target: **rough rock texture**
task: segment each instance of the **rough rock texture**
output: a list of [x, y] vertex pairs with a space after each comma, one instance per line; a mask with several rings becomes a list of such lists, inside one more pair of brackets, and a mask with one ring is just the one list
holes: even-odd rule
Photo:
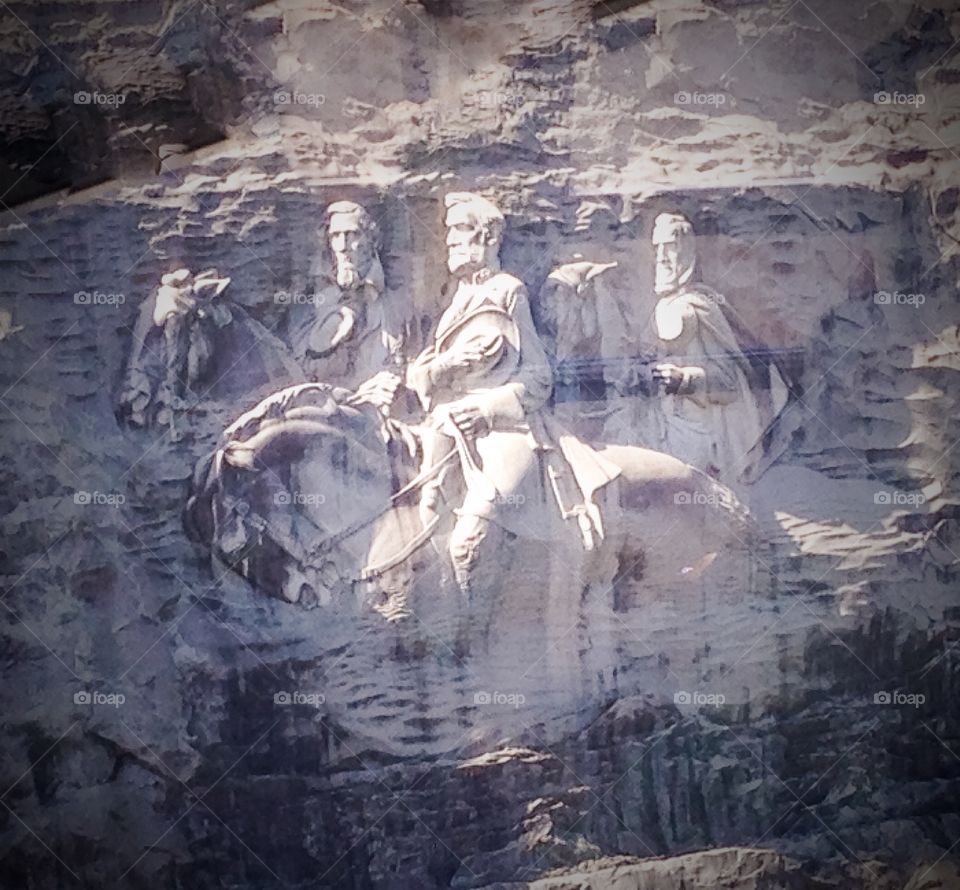
[[[0, 415], [3, 461], [1, 884], [12, 887], [593, 888], [955, 888], [960, 827], [956, 460], [960, 319], [956, 296], [960, 229], [960, 14], [948, 0], [867, 3], [406, 0], [399, 2], [75, 3], [6, 3], [0, 31], [0, 306], [13, 316], [0, 335]], [[623, 323], [603, 358], [628, 356], [632, 330], [651, 309], [650, 224], [660, 210], [681, 209], [696, 223], [705, 275], [760, 344], [790, 353], [791, 399], [746, 498], [766, 535], [755, 587], [732, 592], [694, 586], [681, 601], [643, 584], [642, 566], [618, 584], [618, 624], [579, 687], [552, 700], [546, 671], [528, 689], [510, 666], [465, 661], [417, 645], [393, 626], [270, 602], [217, 570], [185, 539], [179, 518], [192, 465], [247, 404], [196, 398], [183, 441], [119, 428], [113, 409], [139, 303], [170, 269], [216, 267], [232, 277], [231, 298], [270, 328], [281, 318], [277, 295], [307, 288], [319, 208], [338, 197], [362, 201], [382, 223], [387, 282], [417, 305], [427, 330], [443, 304], [442, 194], [465, 186], [495, 197], [509, 216], [503, 264], [537, 294], [551, 268], [579, 257], [619, 263], [607, 288]], [[591, 435], [602, 429], [613, 399], [558, 403], [557, 412]], [[471, 709], [476, 691], [523, 692], [526, 702]], [[323, 704], [277, 705], [276, 693], [322, 694]], [[921, 93], [922, 106], [877, 96]], [[386, 705], [377, 698], [383, 676], [396, 694]], [[115, 697], [85, 704], [81, 692]], [[725, 696], [719, 708], [694, 694]]]

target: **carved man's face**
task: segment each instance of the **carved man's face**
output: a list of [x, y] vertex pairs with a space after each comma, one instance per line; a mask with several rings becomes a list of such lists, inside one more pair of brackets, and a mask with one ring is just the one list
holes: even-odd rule
[[364, 231], [357, 216], [352, 214], [334, 214], [330, 220], [328, 235], [330, 246], [335, 258], [337, 283], [341, 288], [350, 289], [358, 287], [365, 279], [370, 271], [375, 254], [373, 241], [369, 234]]
[[487, 231], [477, 218], [476, 214], [467, 203], [454, 205], [449, 209], [446, 219], [447, 232], [446, 243], [448, 250], [448, 268], [451, 274], [459, 278], [465, 278], [488, 266], [491, 253], [495, 256], [498, 246], [496, 242], [492, 242]]
[[691, 269], [695, 259], [695, 247], [693, 236], [688, 234], [654, 236], [653, 244], [656, 251], [655, 280], [655, 293], [660, 294], [668, 294], [678, 289], [685, 274]]

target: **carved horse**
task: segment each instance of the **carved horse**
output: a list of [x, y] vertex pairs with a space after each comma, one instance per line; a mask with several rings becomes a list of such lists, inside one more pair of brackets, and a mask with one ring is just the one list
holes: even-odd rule
[[257, 591], [308, 607], [318, 606], [396, 621], [425, 614], [442, 624], [441, 612], [463, 631], [465, 611], [474, 637], [511, 633], [521, 614], [536, 616], [548, 639], [557, 639], [577, 626], [580, 636], [598, 632], [588, 615], [615, 622], [615, 612], [648, 597], [680, 596], [705, 582], [733, 584], [741, 596], [749, 582], [744, 569], [752, 535], [749, 515], [729, 489], [692, 467], [663, 453], [630, 446], [599, 446], [599, 452], [620, 467], [623, 474], [608, 487], [602, 505], [605, 533], [595, 548], [587, 551], [575, 519], [562, 514], [553, 498], [526, 508], [553, 518], [530, 526], [530, 534], [503, 531], [495, 563], [484, 568], [488, 592], [485, 602], [461, 604], [453, 584], [444, 539], [452, 524], [452, 510], [426, 529], [421, 526], [417, 507], [420, 486], [445, 469], [455, 478], [458, 465], [421, 468], [415, 428], [391, 419], [347, 394], [321, 383], [283, 389], [243, 416], [226, 431], [219, 447], [196, 467], [184, 520], [191, 537], [210, 549], [217, 564], [246, 578]]

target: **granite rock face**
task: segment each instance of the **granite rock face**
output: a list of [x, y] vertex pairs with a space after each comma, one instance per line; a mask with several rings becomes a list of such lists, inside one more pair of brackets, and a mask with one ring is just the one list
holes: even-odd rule
[[[957, 449], [960, 322], [957, 295], [960, 230], [960, 13], [947, 1], [873, 0], [853, 8], [822, 2], [432, 2], [42, 3], [10, 2], [0, 32], [0, 414], [3, 472], [0, 884], [13, 887], [368, 888], [715, 888], [775, 890], [959, 888], [960, 768]], [[617, 374], [635, 355], [655, 302], [652, 224], [661, 211], [681, 211], [695, 226], [701, 272], [756, 353], [776, 358], [787, 400], [737, 493], [754, 518], [751, 535], [734, 523], [725, 558], [745, 571], [718, 579], [709, 560], [667, 580], [653, 558], [683, 544], [664, 515], [649, 516], [659, 535], [618, 570], [609, 613], [544, 631], [544, 612], [523, 591], [546, 577], [559, 602], [576, 601], [559, 549], [547, 546], [503, 588], [511, 619], [486, 652], [448, 649], [432, 625], [443, 605], [395, 621], [383, 613], [307, 608], [262, 596], [186, 537], [181, 518], [194, 465], [267, 389], [202, 388], [186, 397], [177, 431], [129, 429], [114, 416], [141, 304], [173, 269], [215, 269], [230, 277], [229, 298], [255, 325], [279, 333], [291, 295], [312, 293], [324, 205], [354, 199], [378, 220], [386, 288], [408, 301], [413, 351], [426, 344], [451, 295], [444, 255], [443, 195], [466, 188], [493, 198], [507, 215], [502, 264], [528, 287], [536, 323], [556, 360], [591, 373], [555, 387], [552, 414], [595, 442], [640, 395], [618, 391]], [[579, 312], [558, 311], [547, 277], [557, 267], [583, 262], [613, 265], [579, 294]], [[227, 362], [235, 378], [250, 369], [240, 354]]]

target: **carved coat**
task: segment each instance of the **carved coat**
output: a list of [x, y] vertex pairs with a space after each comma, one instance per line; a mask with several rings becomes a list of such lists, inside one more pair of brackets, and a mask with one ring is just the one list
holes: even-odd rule
[[309, 380], [327, 383], [352, 390], [382, 370], [400, 372], [407, 333], [406, 325], [391, 296], [385, 292], [383, 269], [378, 259], [368, 275], [358, 288], [345, 290], [326, 277], [311, 300], [291, 305], [283, 322], [283, 336]]
[[[426, 426], [456, 439], [459, 435], [446, 414], [451, 404], [466, 396], [481, 407], [490, 429], [474, 441], [457, 443], [474, 467], [464, 466], [467, 495], [458, 512], [493, 518], [514, 533], [552, 536], [544, 508], [556, 515], [556, 503], [542, 472], [549, 461], [560, 475], [568, 467], [572, 478], [566, 488], [571, 507], [583, 499], [592, 507], [591, 494], [617, 476], [620, 470], [560, 428], [542, 410], [552, 390], [552, 371], [532, 318], [525, 287], [520, 280], [504, 272], [484, 273], [460, 284], [449, 307], [440, 318], [433, 343], [409, 366], [406, 384], [416, 392], [429, 414]], [[465, 369], [448, 371], [437, 360], [459, 350], [471, 350], [479, 346], [483, 357]], [[598, 509], [594, 506], [590, 516], [596, 530], [603, 533]]]
[[702, 283], [691, 281], [674, 294], [661, 298], [649, 323], [647, 340], [653, 347], [657, 361], [671, 363], [684, 368], [684, 377], [677, 395], [656, 395], [644, 400], [646, 410], [638, 425], [650, 444], [703, 470], [714, 468], [726, 481], [733, 481], [739, 476], [749, 451], [758, 441], [764, 430], [763, 410], [750, 386], [751, 367], [722, 309], [722, 298]]

